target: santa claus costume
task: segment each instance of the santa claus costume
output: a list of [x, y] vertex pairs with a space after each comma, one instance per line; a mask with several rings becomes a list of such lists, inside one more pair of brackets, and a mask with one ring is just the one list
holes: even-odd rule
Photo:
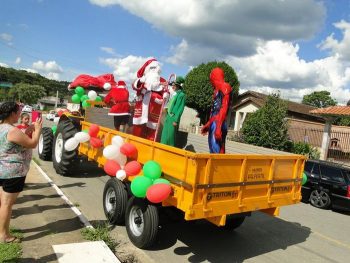
[[133, 84], [133, 88], [136, 92], [136, 99], [133, 120], [133, 135], [145, 138], [151, 140], [155, 140], [156, 130], [157, 130], [163, 104], [169, 96], [169, 92], [167, 90], [166, 80], [160, 76], [160, 67], [158, 61], [153, 58], [145, 62], [145, 64], [137, 71], [137, 78]]
[[124, 81], [118, 81], [117, 85], [112, 87], [111, 89], [105, 98], [104, 101], [107, 105], [111, 106], [110, 110], [108, 114], [109, 115], [114, 116], [114, 125], [116, 129], [116, 130], [120, 130], [120, 126], [123, 126], [123, 132], [125, 127], [125, 126], [128, 122], [130, 113], [129, 96], [129, 92]]

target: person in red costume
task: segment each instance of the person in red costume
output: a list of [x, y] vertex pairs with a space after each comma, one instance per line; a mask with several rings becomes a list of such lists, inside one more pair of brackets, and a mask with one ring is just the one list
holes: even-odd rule
[[232, 89], [230, 85], [224, 81], [224, 71], [220, 68], [214, 68], [210, 74], [210, 79], [212, 86], [214, 90], [213, 97], [213, 104], [211, 109], [210, 118], [208, 122], [202, 127], [201, 132], [204, 135], [209, 132], [208, 139], [210, 153], [225, 153], [225, 143], [227, 132], [226, 115], [227, 117], [228, 108], [230, 104], [230, 100]]
[[133, 88], [136, 92], [136, 100], [133, 119], [133, 135], [145, 138], [151, 140], [155, 140], [156, 132], [161, 114], [162, 105], [169, 96], [169, 92], [167, 90], [166, 80], [160, 76], [161, 72], [160, 65], [156, 59], [152, 58], [145, 62], [143, 66], [137, 71], [137, 78], [133, 84]]
[[111, 107], [109, 112], [108, 115], [114, 116], [114, 125], [116, 130], [125, 132], [127, 123], [128, 123], [130, 112], [129, 114], [130, 109], [129, 100], [129, 92], [124, 81], [118, 81], [117, 85], [112, 87], [111, 89], [107, 95], [104, 100], [105, 103]]

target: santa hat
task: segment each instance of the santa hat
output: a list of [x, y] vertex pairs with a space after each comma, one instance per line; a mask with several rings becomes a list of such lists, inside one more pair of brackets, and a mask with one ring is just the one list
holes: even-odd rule
[[122, 80], [120, 80], [120, 82], [119, 80], [117, 84], [118, 88], [120, 87], [121, 88], [125, 88], [126, 87], [126, 83]]
[[153, 58], [148, 60], [144, 63], [144, 64], [137, 72], [137, 77], [140, 78], [144, 75], [145, 72], [147, 67], [153, 62], [157, 62], [157, 60]]

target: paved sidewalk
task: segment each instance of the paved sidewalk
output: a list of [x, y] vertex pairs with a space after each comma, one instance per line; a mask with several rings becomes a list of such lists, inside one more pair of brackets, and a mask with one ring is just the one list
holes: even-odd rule
[[87, 242], [82, 237], [80, 231], [84, 226], [80, 221], [78, 217], [50, 185], [33, 164], [32, 164], [26, 180], [26, 186], [24, 190], [19, 196], [13, 209], [13, 213], [11, 221], [11, 226], [22, 231], [24, 237], [22, 241], [23, 253], [21, 262], [29, 263], [32, 262], [58, 262], [52, 247], [54, 245], [81, 242]]

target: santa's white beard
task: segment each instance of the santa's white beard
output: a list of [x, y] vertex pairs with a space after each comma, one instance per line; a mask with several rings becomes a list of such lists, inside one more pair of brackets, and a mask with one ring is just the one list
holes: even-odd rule
[[148, 90], [157, 90], [159, 89], [160, 81], [160, 74], [156, 72], [148, 72], [145, 76], [145, 86], [147, 89]]

